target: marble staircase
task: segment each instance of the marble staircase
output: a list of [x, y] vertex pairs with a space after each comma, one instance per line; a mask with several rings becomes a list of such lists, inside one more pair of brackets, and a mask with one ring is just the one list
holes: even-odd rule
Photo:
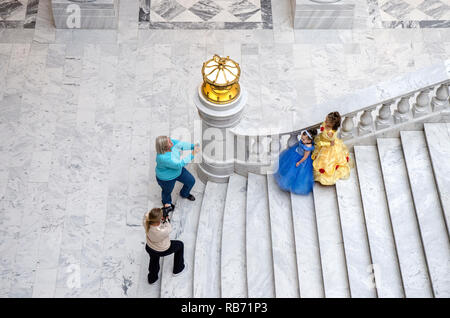
[[313, 193], [304, 197], [280, 191], [272, 175], [260, 175], [249, 173], [247, 177], [232, 175], [227, 185], [209, 182], [196, 195], [197, 201], [180, 200], [173, 215], [174, 237], [185, 242], [185, 257], [190, 269], [183, 275], [172, 278], [173, 257], [165, 258], [162, 266], [161, 297], [251, 297], [270, 297], [295, 298], [300, 297], [385, 298], [450, 297], [450, 249], [448, 225], [449, 217], [450, 161], [446, 159], [450, 153], [450, 123], [430, 123], [424, 125], [424, 131], [401, 131], [399, 138], [377, 138], [377, 145], [356, 145], [351, 155], [355, 165], [348, 180], [341, 180], [334, 186], [315, 185]]

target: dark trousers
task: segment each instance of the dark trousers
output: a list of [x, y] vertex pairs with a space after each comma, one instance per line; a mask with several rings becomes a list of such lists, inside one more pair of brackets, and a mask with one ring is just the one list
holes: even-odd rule
[[175, 252], [174, 258], [173, 273], [176, 274], [180, 273], [185, 267], [184, 262], [184, 246], [183, 242], [176, 240], [171, 240], [171, 244], [168, 250], [161, 252], [156, 251], [152, 249], [146, 244], [146, 250], [150, 256], [149, 268], [149, 272], [148, 277], [150, 283], [157, 281], [160, 268], [159, 262], [160, 258], [171, 254]]
[[195, 183], [195, 179], [189, 171], [183, 167], [182, 172], [177, 178], [170, 180], [166, 181], [156, 178], [158, 183], [162, 189], [162, 201], [163, 205], [168, 204], [172, 204], [171, 194], [175, 185], [176, 181], [178, 181], [184, 184], [180, 192], [180, 196], [185, 198], [189, 196], [191, 190]]

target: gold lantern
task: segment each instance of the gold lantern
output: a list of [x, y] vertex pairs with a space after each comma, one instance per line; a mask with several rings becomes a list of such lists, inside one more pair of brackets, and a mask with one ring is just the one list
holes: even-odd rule
[[226, 104], [235, 100], [240, 95], [240, 86], [238, 82], [240, 75], [240, 68], [238, 63], [228, 57], [221, 57], [215, 54], [214, 57], [203, 64], [202, 71], [203, 81], [202, 88], [202, 92], [205, 98], [209, 101], [216, 104]]

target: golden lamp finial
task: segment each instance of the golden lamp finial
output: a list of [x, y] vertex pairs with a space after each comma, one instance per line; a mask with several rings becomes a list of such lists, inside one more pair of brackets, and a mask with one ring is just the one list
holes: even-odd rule
[[221, 57], [214, 54], [213, 58], [203, 63], [202, 72], [203, 79], [202, 90], [203, 96], [209, 101], [215, 104], [226, 104], [235, 100], [240, 95], [240, 86], [238, 82], [240, 75], [240, 69], [239, 64], [228, 57]]

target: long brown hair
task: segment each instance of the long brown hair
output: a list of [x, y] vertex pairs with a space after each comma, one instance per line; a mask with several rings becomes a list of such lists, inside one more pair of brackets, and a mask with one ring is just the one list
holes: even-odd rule
[[339, 112], [332, 112], [327, 115], [327, 119], [333, 126], [333, 130], [335, 130], [335, 131], [340, 127], [341, 123], [341, 114], [340, 116]]

